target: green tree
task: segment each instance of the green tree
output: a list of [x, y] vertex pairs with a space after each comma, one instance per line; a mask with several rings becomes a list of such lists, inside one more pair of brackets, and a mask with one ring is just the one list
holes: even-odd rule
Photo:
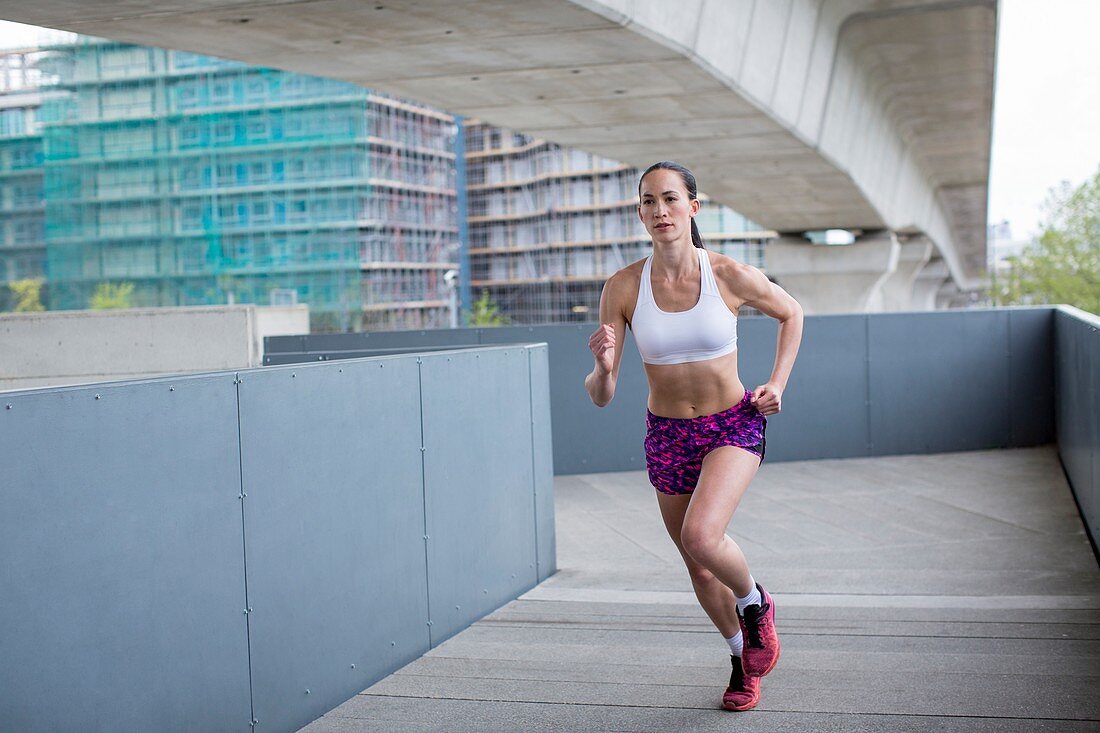
[[989, 294], [996, 305], [1029, 304], [1067, 304], [1100, 315], [1100, 168], [1092, 178], [1075, 189], [1066, 182], [1051, 189], [1045, 202], [1041, 236], [1019, 256], [1008, 258], [1011, 268], [1006, 276], [998, 277], [994, 274]]
[[117, 285], [107, 282], [99, 284], [89, 301], [89, 308], [97, 310], [124, 308], [133, 308], [132, 296], [135, 288], [134, 283], [121, 283]]
[[499, 313], [499, 306], [490, 300], [488, 289], [482, 289], [480, 298], [474, 302], [471, 309], [464, 311], [465, 319], [468, 326], [476, 327], [505, 325], [510, 322], [509, 318]]
[[11, 281], [9, 287], [15, 300], [14, 312], [35, 312], [46, 310], [41, 300], [41, 296], [44, 280], [40, 278]]

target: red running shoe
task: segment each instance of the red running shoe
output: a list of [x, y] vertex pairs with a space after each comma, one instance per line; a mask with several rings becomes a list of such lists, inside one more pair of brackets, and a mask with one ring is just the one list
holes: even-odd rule
[[756, 586], [761, 596], [761, 604], [754, 604], [746, 607], [743, 615], [738, 607], [737, 613], [744, 640], [742, 662], [745, 674], [754, 677], [761, 677], [768, 674], [776, 665], [780, 652], [780, 645], [774, 622], [775, 611], [773, 598], [757, 582]]
[[732, 669], [729, 685], [723, 696], [723, 708], [734, 711], [742, 711], [750, 709], [756, 706], [759, 700], [760, 690], [760, 678], [744, 675], [741, 658], [731, 655]]

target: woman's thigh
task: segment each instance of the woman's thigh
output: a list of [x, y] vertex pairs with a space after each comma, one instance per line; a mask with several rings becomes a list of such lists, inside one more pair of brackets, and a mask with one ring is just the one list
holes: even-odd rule
[[708, 533], [724, 533], [749, 484], [759, 468], [760, 460], [758, 456], [739, 446], [722, 446], [711, 451], [703, 458], [700, 476], [682, 520], [681, 526], [686, 522]]
[[681, 542], [681, 532], [685, 514], [688, 510], [691, 494], [682, 494], [672, 495], [655, 492], [663, 520], [669, 535], [686, 560], [690, 559], [684, 552]]

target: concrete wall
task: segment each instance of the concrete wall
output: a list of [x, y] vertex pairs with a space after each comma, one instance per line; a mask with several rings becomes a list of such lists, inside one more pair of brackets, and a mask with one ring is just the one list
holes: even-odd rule
[[247, 368], [260, 366], [264, 337], [309, 332], [308, 306], [259, 306], [247, 305], [164, 308], [139, 308], [99, 311], [87, 310], [0, 314], [0, 391], [97, 382], [193, 372]]
[[396, 356], [8, 393], [0, 399], [0, 444], [4, 448], [0, 535], [0, 729], [15, 731], [251, 731], [294, 731], [555, 572], [547, 348], [537, 344]]
[[[768, 421], [767, 461], [833, 458], [1028, 446], [1053, 442], [1052, 308], [1010, 308], [941, 312], [807, 316], [801, 350], [784, 398], [784, 412]], [[628, 335], [616, 395], [607, 408], [594, 407], [583, 388], [583, 380], [594, 364], [586, 342], [596, 324], [586, 324], [268, 338], [265, 359], [270, 362], [327, 359], [415, 347], [538, 341], [549, 343], [555, 473], [563, 474], [644, 469], [643, 441], [648, 384], [632, 337]], [[775, 355], [776, 321], [762, 317], [739, 318], [739, 375], [750, 389], [768, 379]]]
[[1059, 454], [1085, 523], [1095, 546], [1100, 539], [1100, 317], [1071, 307], [1060, 306], [1055, 315], [1054, 329], [1056, 349], [1056, 425]]

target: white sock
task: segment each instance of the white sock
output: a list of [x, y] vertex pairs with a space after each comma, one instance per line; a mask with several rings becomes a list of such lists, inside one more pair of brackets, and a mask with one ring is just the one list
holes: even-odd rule
[[726, 639], [732, 655], [738, 657], [742, 657], [743, 643], [742, 634], [740, 629], [735, 635]]
[[756, 582], [750, 574], [750, 582], [752, 585], [752, 590], [748, 596], [740, 597], [735, 595], [738, 608], [741, 613], [744, 614], [745, 608], [750, 605], [758, 605], [762, 604], [762, 598], [756, 586]]

